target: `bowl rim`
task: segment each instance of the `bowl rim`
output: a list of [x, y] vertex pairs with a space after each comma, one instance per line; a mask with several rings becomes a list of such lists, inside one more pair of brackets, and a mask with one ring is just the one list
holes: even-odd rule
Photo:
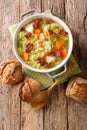
[[[13, 50], [15, 54], [16, 57], [21, 64], [28, 69], [30, 69], [32, 71], [42, 73], [46, 73], [54, 71], [60, 68], [65, 65], [69, 58], [72, 52], [73, 46], [73, 39], [72, 34], [69, 28], [64, 21], [59, 18], [51, 14], [36, 14], [31, 16], [30, 16], [22, 21], [21, 22], [17, 28], [14, 35], [13, 40]], [[19, 30], [20, 32], [21, 27], [25, 26], [27, 24], [33, 20], [39, 18], [48, 18], [53, 20], [57, 22], [63, 26], [64, 28], [68, 33], [69, 39], [69, 40], [68, 44], [69, 42], [68, 47], [68, 53], [66, 57], [61, 63], [56, 66], [49, 69], [44, 70], [36, 69], [30, 66], [22, 60], [17, 51], [17, 45], [16, 47], [17, 41], [17, 37]]]

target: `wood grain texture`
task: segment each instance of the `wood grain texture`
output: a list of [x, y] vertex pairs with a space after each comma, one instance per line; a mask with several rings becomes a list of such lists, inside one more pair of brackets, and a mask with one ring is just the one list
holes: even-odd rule
[[67, 104], [66, 100], [66, 96], [65, 98], [64, 93], [65, 93], [64, 86], [63, 85], [57, 86], [56, 87], [53, 91], [52, 91], [49, 99], [47, 103], [44, 108], [44, 113], [43, 117], [44, 116], [43, 120], [44, 124], [44, 129], [42, 130], [67, 130], [67, 111], [66, 102]]
[[[13, 58], [14, 57], [12, 47], [12, 40], [10, 34], [8, 30], [8, 27], [12, 24], [17, 22], [19, 18], [19, 4], [18, 0], [15, 0], [13, 5], [13, 1], [9, 0], [0, 0], [0, 61], [10, 58]], [[20, 126], [20, 101], [19, 101], [17, 96], [14, 92], [13, 90], [12, 92], [13, 87], [12, 89], [13, 86], [11, 86], [5, 85], [0, 82], [0, 130], [19, 130]]]
[[22, 120], [22, 127], [21, 125], [22, 130], [43, 130], [43, 109], [42, 109], [38, 111], [39, 110], [36, 111], [31, 108], [30, 104], [24, 103], [22, 101], [22, 117], [21, 122]]
[[[39, 111], [35, 111], [31, 108], [29, 104], [25, 103], [22, 102], [22, 109], [21, 107], [22, 112], [21, 115], [22, 113], [21, 118], [21, 122], [22, 120], [21, 126], [22, 130], [43, 130], [43, 109], [42, 109]], [[25, 12], [34, 8], [38, 10], [39, 11], [41, 11], [41, 0], [29, 0], [23, 1], [25, 0], [20, 0], [20, 13]]]
[[[64, 95], [64, 86], [60, 85], [56, 87], [57, 88], [53, 90], [47, 103], [45, 107], [44, 108], [44, 120], [43, 118], [44, 124], [44, 130], [67, 130], [67, 114], [66, 97]], [[64, 7], [65, 9], [64, 4], [65, 4], [64, 0], [53, 0], [55, 1], [51, 0], [42, 0], [42, 11], [49, 9], [51, 9], [53, 15], [54, 14], [56, 16], [57, 16], [63, 20], [64, 20], [65, 15], [64, 12], [65, 14], [64, 10], [65, 11]], [[61, 124], [62, 122], [62, 126]]]
[[68, 99], [68, 130], [87, 130], [87, 104], [83, 104], [75, 102], [74, 100]]
[[[41, 12], [41, 0], [27, 0], [23, 1], [25, 0], [20, 0], [20, 13], [23, 13], [32, 9], [36, 9], [37, 11]], [[28, 17], [27, 15], [26, 17]]]
[[[77, 59], [82, 71], [82, 76], [87, 77], [87, 1], [85, 0], [67, 0], [65, 4], [66, 6], [66, 16], [65, 16], [67, 24], [68, 24], [71, 29], [72, 33], [73, 33], [74, 43], [74, 54], [76, 58]], [[71, 130], [87, 130], [87, 104], [81, 104], [69, 99], [68, 100], [68, 129]]]
[[[31, 108], [29, 104], [25, 103], [22, 102], [21, 106], [20, 107], [20, 102], [18, 96], [18, 95], [11, 86], [5, 85], [3, 85], [0, 81], [0, 130], [87, 130], [87, 105], [78, 103], [70, 99], [65, 97], [65, 89], [64, 85], [60, 85], [55, 88], [51, 93], [51, 94], [47, 103], [44, 107], [43, 109], [36, 111]], [[39, 12], [44, 11], [50, 9], [54, 15], [58, 16], [68, 24], [73, 34], [74, 42], [74, 47], [73, 52], [80, 66], [82, 71], [81, 76], [86, 77], [87, 79], [87, 0], [34, 0], [15, 0], [14, 2], [11, 0], [0, 0], [0, 53], [0, 62], [5, 59], [12, 58], [12, 59], [16, 57], [13, 55], [12, 44], [12, 40], [10, 34], [8, 30], [8, 26], [15, 23], [19, 22], [19, 17], [20, 17], [19, 13], [23, 13], [34, 8], [36, 8]], [[20, 115], [21, 117], [21, 129], [20, 126]]]
[[82, 76], [87, 77], [87, 0], [80, 0], [80, 3], [79, 0], [67, 0], [65, 4], [66, 8], [66, 22], [69, 26], [73, 34], [74, 42], [74, 53], [77, 59], [82, 71]]
[[53, 14], [64, 20], [65, 14], [65, 0], [42, 0], [42, 11], [49, 10], [50, 9]]

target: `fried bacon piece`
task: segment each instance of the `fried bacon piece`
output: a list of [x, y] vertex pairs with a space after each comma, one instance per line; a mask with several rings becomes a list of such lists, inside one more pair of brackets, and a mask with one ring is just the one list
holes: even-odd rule
[[37, 60], [39, 64], [40, 63], [41, 66], [43, 66], [47, 63], [46, 62], [44, 57], [41, 58], [40, 56]]
[[59, 31], [59, 35], [60, 34], [64, 36], [68, 35], [68, 32], [67, 32], [63, 29]]
[[51, 30], [49, 30], [49, 34], [54, 37], [57, 38], [58, 36], [58, 34], [57, 34]]
[[54, 22], [53, 20], [49, 19], [47, 19], [46, 22], [48, 24], [50, 24]]
[[27, 32], [29, 33], [25, 34], [25, 36], [28, 40], [29, 36], [30, 38], [32, 34], [31, 32]]
[[27, 53], [31, 52], [34, 48], [34, 45], [32, 43], [28, 43], [26, 46], [26, 48], [25, 52]]
[[42, 22], [42, 19], [41, 18], [39, 19], [34, 20], [33, 25], [34, 29], [39, 28]]

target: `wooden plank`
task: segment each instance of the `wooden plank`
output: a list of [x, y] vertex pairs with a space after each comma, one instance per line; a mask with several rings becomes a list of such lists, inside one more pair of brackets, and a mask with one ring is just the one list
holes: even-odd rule
[[[21, 124], [22, 130], [43, 130], [43, 109], [39, 110], [41, 111], [36, 111], [31, 108], [29, 104], [25, 103], [22, 102], [22, 111], [21, 115], [22, 113], [21, 117], [22, 125]], [[20, 13], [23, 12], [25, 12], [32, 9], [33, 8], [35, 8], [39, 11], [41, 11], [41, 0], [38, 0], [38, 2], [34, 0], [30, 1], [32, 0], [25, 0], [27, 1], [21, 0], [20, 1]]]
[[65, 4], [64, 0], [42, 0], [42, 11], [49, 10], [50, 9], [54, 15], [55, 15], [64, 20], [65, 14]]
[[47, 103], [44, 108], [44, 116], [43, 120], [44, 124], [44, 130], [67, 130], [67, 111], [66, 102], [67, 104], [66, 99], [66, 97], [64, 95], [65, 92], [64, 87], [65, 86], [61, 85], [59, 86], [58, 86], [53, 90]]
[[37, 11], [41, 12], [41, 0], [36, 1], [34, 0], [30, 1], [32, 0], [25, 0], [27, 1], [21, 0], [20, 1], [20, 13], [23, 13], [32, 9], [36, 9]]
[[[80, 3], [79, 0], [67, 0], [66, 5], [65, 3], [66, 7], [66, 21], [69, 26], [70, 27], [73, 34], [74, 42], [74, 53], [78, 61], [78, 62], [80, 65], [82, 72], [81, 76], [87, 77], [87, 0], [80, 0]], [[81, 104], [74, 101], [70, 99], [68, 99], [68, 129], [71, 130], [87, 130], [87, 104]]]
[[43, 130], [43, 109], [39, 110], [36, 111], [31, 108], [30, 104], [24, 103], [22, 101], [22, 114], [21, 118], [22, 116], [21, 122], [22, 120], [22, 127], [21, 125], [22, 130]]
[[[43, 120], [44, 124], [44, 130], [67, 130], [67, 114], [66, 97], [64, 95], [65, 89], [64, 91], [64, 86], [60, 85], [61, 86], [58, 86], [53, 90], [47, 103], [45, 107], [44, 108], [44, 116]], [[53, 14], [59, 17], [64, 20], [65, 15], [64, 12], [65, 14], [64, 9], [64, 0], [53, 0], [55, 1], [51, 0], [42, 0], [42, 11], [49, 9], [51, 10]]]
[[69, 26], [70, 27], [73, 34], [74, 40], [74, 53], [80, 65], [82, 72], [82, 76], [87, 77], [87, 0], [81, 0], [79, 3], [79, 0], [69, 0], [71, 1], [67, 0], [66, 5], [65, 3], [66, 7], [66, 21]]
[[70, 99], [68, 99], [68, 129], [71, 130], [87, 130], [87, 104], [84, 104], [78, 103]]
[[[17, 0], [14, 1], [14, 4], [13, 1], [9, 0], [0, 0], [0, 63], [3, 60], [10, 58], [13, 58], [14, 57], [12, 47], [12, 40], [10, 34], [8, 30], [8, 27], [12, 24], [16, 23], [19, 19], [19, 1]], [[19, 130], [20, 128], [20, 100], [19, 102], [18, 97], [14, 92], [12, 86], [5, 85], [0, 82], [0, 130]]]

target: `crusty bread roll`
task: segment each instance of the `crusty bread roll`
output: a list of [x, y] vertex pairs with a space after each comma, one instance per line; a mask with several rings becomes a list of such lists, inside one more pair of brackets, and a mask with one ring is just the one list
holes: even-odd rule
[[33, 79], [26, 76], [24, 76], [24, 78], [22, 82], [21, 83], [19, 93], [20, 99], [24, 101], [25, 102], [30, 103], [35, 96], [40, 92], [41, 88], [41, 83]]
[[86, 103], [87, 103], [87, 80], [80, 77], [74, 77], [76, 78], [72, 78], [69, 82], [66, 90], [66, 96], [70, 97], [75, 100], [79, 102]]
[[4, 61], [0, 63], [0, 77], [3, 83], [7, 84], [11, 84], [12, 85], [17, 83], [21, 81], [22, 79], [22, 66], [18, 61], [12, 60], [6, 60], [8, 61]]

